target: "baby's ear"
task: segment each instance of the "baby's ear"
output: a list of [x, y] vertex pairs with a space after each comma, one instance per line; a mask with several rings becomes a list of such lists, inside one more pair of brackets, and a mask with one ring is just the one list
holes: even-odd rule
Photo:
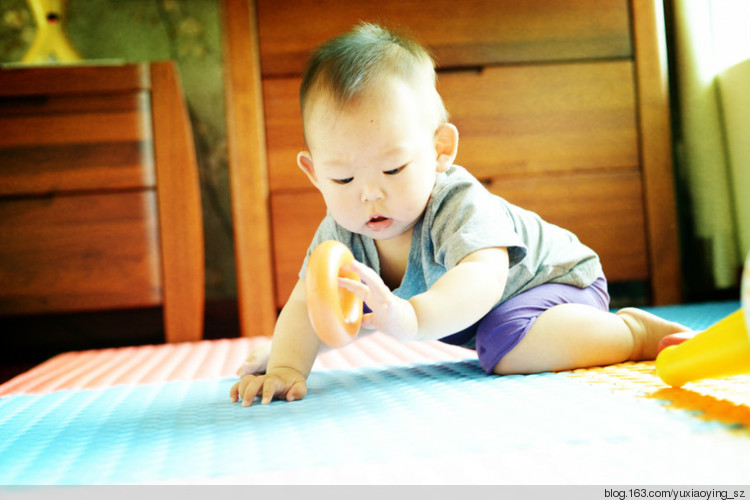
[[313, 185], [317, 187], [318, 184], [311, 155], [308, 151], [300, 151], [297, 156], [297, 163], [299, 167], [307, 176]]
[[457, 155], [458, 139], [458, 131], [454, 124], [448, 123], [444, 123], [439, 126], [435, 133], [435, 142], [437, 165], [437, 172], [445, 172], [453, 163]]

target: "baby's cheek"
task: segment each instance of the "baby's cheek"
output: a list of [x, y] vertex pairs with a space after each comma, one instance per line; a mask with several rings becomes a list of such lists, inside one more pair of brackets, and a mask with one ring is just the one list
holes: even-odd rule
[[328, 208], [331, 215], [337, 223], [349, 231], [354, 232], [361, 230], [361, 222], [358, 222], [358, 219], [356, 215], [356, 208], [350, 205], [346, 208], [329, 206]]

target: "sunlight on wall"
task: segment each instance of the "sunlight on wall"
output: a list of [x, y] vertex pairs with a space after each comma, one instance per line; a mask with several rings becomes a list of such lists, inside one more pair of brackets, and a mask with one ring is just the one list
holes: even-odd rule
[[685, 18], [688, 24], [692, 39], [692, 46], [696, 52], [694, 59], [697, 65], [697, 73], [704, 84], [708, 84], [722, 71], [750, 57], [750, 3], [746, 0], [688, 0], [682, 4], [687, 14]]
[[713, 50], [716, 63], [715, 74], [750, 58], [750, 3], [746, 0], [713, 0], [709, 5], [714, 37], [712, 50]]
[[734, 205], [734, 218], [739, 258], [750, 255], [750, 151], [747, 146], [747, 139], [750, 135], [750, 97], [747, 92], [750, 87], [750, 3], [746, 0], [712, 0], [711, 5], [711, 19], [714, 35], [714, 53], [722, 110], [724, 130], [730, 176], [731, 193]]
[[694, 286], [700, 288], [728, 289], [738, 285], [739, 270], [750, 247], [750, 157], [746, 143], [750, 128], [750, 96], [747, 91], [750, 76], [750, 0], [671, 0], [675, 25], [675, 72], [679, 90], [677, 94], [680, 115], [679, 136], [676, 143], [677, 166], [689, 197], [690, 222], [692, 234], [687, 243], [688, 260], [695, 259], [692, 267], [706, 273], [704, 278], [696, 278]]

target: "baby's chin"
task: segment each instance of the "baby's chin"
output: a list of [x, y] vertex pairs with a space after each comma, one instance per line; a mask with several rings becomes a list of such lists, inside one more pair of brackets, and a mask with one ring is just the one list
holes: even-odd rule
[[395, 223], [386, 230], [380, 231], [368, 231], [364, 234], [377, 241], [387, 241], [396, 240], [400, 238], [406, 238], [410, 241], [412, 237], [414, 224], [411, 224], [405, 227], [396, 223]]

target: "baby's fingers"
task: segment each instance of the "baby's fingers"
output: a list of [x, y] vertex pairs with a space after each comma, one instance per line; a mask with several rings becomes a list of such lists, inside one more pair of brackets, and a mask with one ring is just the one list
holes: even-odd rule
[[287, 401], [294, 401], [305, 397], [307, 390], [304, 378], [299, 378], [295, 380], [285, 382], [282, 378], [271, 377], [266, 379], [263, 385], [263, 390], [261, 403], [266, 404], [270, 403], [274, 397], [286, 397]]
[[353, 293], [360, 299], [364, 301], [368, 299], [370, 289], [367, 285], [359, 281], [347, 278], [339, 277], [338, 280], [338, 285], [343, 288]]
[[287, 401], [293, 401], [301, 399], [305, 397], [307, 392], [307, 388], [306, 383], [304, 379], [301, 379], [294, 382], [289, 390], [287, 391], [286, 396]]
[[233, 403], [243, 399], [247, 386], [252, 376], [244, 377], [233, 385], [230, 390], [230, 399]]
[[[230, 390], [230, 397], [233, 402], [237, 402], [238, 398], [242, 400], [242, 406], [246, 407], [251, 406], [255, 398], [259, 393], [264, 383], [265, 376], [255, 376], [247, 375]], [[237, 387], [236, 397], [232, 397], [236, 388]]]
[[381, 278], [374, 270], [362, 263], [358, 261], [354, 260], [349, 264], [349, 268], [353, 271], [359, 276], [362, 281], [369, 285], [375, 285], [379, 283], [383, 283]]
[[357, 274], [367, 287], [367, 289], [370, 293], [370, 299], [382, 303], [390, 302], [392, 293], [379, 275], [373, 270], [367, 266], [355, 260], [350, 266], [353, 271]]
[[283, 384], [279, 379], [275, 378], [269, 378], [265, 380], [263, 385], [263, 389], [261, 401], [262, 404], [268, 404], [272, 401], [275, 396], [283, 391]]
[[238, 401], [239, 397], [239, 388], [240, 382], [236, 382], [231, 388], [230, 391], [230, 401], [233, 403]]

